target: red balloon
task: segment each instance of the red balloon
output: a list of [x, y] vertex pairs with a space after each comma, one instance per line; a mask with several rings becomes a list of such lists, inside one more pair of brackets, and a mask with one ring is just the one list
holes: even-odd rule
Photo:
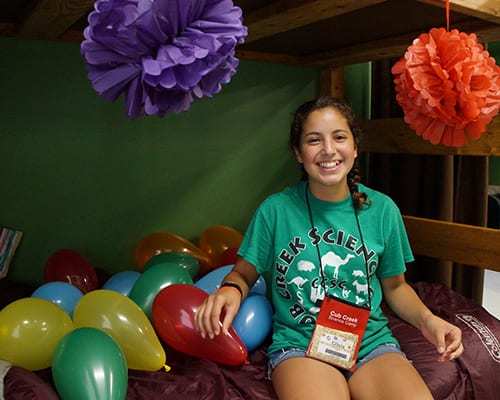
[[235, 246], [237, 247], [231, 247], [227, 249], [220, 255], [216, 261], [214, 268], [215, 269], [223, 266], [230, 265], [234, 265], [236, 262], [238, 258], [238, 254], [237, 254], [239, 247], [240, 246]]
[[232, 327], [227, 334], [221, 334], [212, 339], [202, 337], [196, 330], [194, 316], [200, 305], [208, 294], [194, 285], [184, 284], [175, 284], [162, 289], [156, 296], [152, 306], [152, 322], [160, 338], [173, 348], [181, 352], [195, 357], [204, 358], [223, 364], [233, 366], [241, 365], [247, 361], [248, 351]]
[[61, 281], [69, 283], [75, 286], [84, 293], [97, 289], [99, 284], [96, 270], [88, 260], [76, 250], [68, 249], [61, 249], [52, 254], [48, 259], [45, 266], [44, 275], [44, 282]]

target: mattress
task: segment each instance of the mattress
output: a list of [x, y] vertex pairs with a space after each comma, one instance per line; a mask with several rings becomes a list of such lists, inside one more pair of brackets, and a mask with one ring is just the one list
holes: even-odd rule
[[[425, 380], [436, 400], [487, 400], [500, 399], [500, 355], [499, 350], [500, 322], [478, 304], [440, 284], [419, 281], [413, 285], [417, 293], [432, 311], [443, 318], [459, 326], [463, 332], [464, 353], [459, 359], [443, 363], [437, 362], [437, 354], [433, 346], [425, 340], [417, 329], [397, 318], [388, 308], [384, 306], [391, 328], [398, 339], [404, 352]], [[151, 399], [208, 400], [265, 400], [276, 399], [271, 383], [266, 378], [266, 343], [249, 353], [248, 364], [237, 367], [224, 366], [205, 359], [195, 358], [178, 352], [165, 346], [168, 364], [173, 368], [169, 372], [163, 371], [152, 372], [133, 370], [128, 370], [127, 400]], [[43, 400], [60, 399], [53, 384], [50, 369], [34, 372], [4, 363], [2, 371], [4, 400], [38, 399]]]

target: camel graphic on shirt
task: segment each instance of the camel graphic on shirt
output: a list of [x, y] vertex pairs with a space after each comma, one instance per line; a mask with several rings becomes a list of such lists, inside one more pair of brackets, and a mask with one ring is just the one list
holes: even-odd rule
[[324, 274], [326, 266], [334, 267], [334, 271], [333, 278], [338, 279], [339, 268], [344, 265], [348, 263], [350, 259], [356, 257], [352, 254], [349, 254], [343, 259], [336, 254], [332, 251], [328, 251], [321, 259], [321, 267]]
[[[328, 251], [321, 259], [321, 268], [324, 275], [326, 275], [325, 270], [326, 266], [334, 268], [333, 278], [338, 279], [339, 270], [341, 266], [346, 265], [350, 259], [356, 257], [352, 254], [348, 254], [344, 259], [340, 257], [332, 251]], [[314, 314], [318, 313], [320, 309], [317, 302], [323, 300], [325, 296], [325, 289], [320, 285], [316, 287], [311, 286], [310, 301], [315, 305], [307, 310]], [[298, 276], [287, 282], [289, 284], [293, 284], [298, 288], [297, 295], [300, 304], [304, 305], [301, 291], [303, 290], [303, 285], [309, 281], [308, 279], [301, 276]], [[300, 260], [297, 264], [297, 270], [303, 272], [310, 272], [316, 269], [316, 265], [312, 262], [307, 260]], [[352, 291], [345, 288], [342, 289], [342, 296], [347, 299]], [[355, 271], [354, 276], [363, 276], [362, 271]]]

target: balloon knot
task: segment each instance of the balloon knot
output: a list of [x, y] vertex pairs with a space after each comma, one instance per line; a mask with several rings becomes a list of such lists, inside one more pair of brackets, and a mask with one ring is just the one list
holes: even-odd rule
[[168, 372], [171, 370], [171, 367], [165, 364], [163, 367], [167, 373]]

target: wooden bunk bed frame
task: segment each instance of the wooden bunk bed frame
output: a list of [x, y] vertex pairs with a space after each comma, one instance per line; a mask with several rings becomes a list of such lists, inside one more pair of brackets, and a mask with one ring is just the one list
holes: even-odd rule
[[[404, 215], [404, 220], [412, 248], [415, 254], [500, 272], [500, 230], [451, 222]], [[362, 121], [361, 128], [368, 133], [363, 140], [363, 152], [433, 155], [500, 156], [500, 114], [489, 124], [488, 129], [481, 138], [459, 148], [454, 148], [431, 144], [415, 134], [402, 118], [390, 118]], [[319, 93], [343, 97], [344, 93], [343, 65], [371, 61], [391, 57], [402, 56], [413, 39], [417, 37], [418, 32], [412, 36], [404, 35], [343, 48], [305, 57], [281, 56], [274, 57], [241, 51], [240, 56], [271, 61], [298, 64], [315, 65], [321, 67], [320, 84]], [[279, 26], [294, 24], [293, 27], [309, 23], [339, 15], [329, 1], [301, 1], [302, 5], [279, 11], [276, 3], [295, 3], [293, 2], [274, 2], [264, 10], [250, 15], [250, 33], [253, 25], [256, 32], [250, 39], [265, 37], [276, 32]], [[451, 10], [464, 12], [479, 18], [454, 27], [460, 30], [472, 28], [482, 42], [500, 40], [500, 1], [481, 2], [477, 1], [450, 0]], [[357, 6], [361, 8], [384, 2], [378, 1], [358, 1]], [[444, 7], [446, 0], [425, 0], [420, 2]], [[341, 2], [352, 7], [352, 2]]]
[[[412, 248], [415, 254], [500, 272], [500, 230], [484, 227], [418, 217], [403, 214], [405, 224]], [[363, 152], [410, 154], [487, 156], [500, 156], [500, 116], [497, 116], [488, 127], [488, 131], [479, 139], [471, 142], [461, 148], [454, 148], [431, 144], [415, 134], [402, 118], [367, 120], [361, 122], [362, 131], [369, 133], [363, 137]], [[341, 69], [337, 68], [330, 71], [332, 76], [330, 81], [338, 83], [321, 89], [322, 94], [328, 93], [338, 96], [343, 96], [342, 85], [338, 85], [339, 79], [337, 75], [342, 75]]]
[[[500, 230], [489, 228], [407, 215], [403, 215], [404, 221], [413, 252], [417, 255], [424, 256], [489, 270], [500, 272]], [[464, 147], [449, 147], [431, 144], [415, 134], [402, 118], [387, 118], [361, 121], [361, 129], [366, 133], [363, 138], [363, 151], [372, 153], [434, 155], [471, 156], [500, 156], [500, 114], [488, 126], [486, 131], [479, 139], [468, 142]], [[321, 70], [320, 93], [343, 97], [343, 66]]]
[[[243, 17], [249, 29], [247, 42], [238, 53], [239, 57], [280, 63], [315, 66], [321, 68], [319, 93], [344, 97], [344, 80], [343, 67], [350, 64], [372, 61], [392, 57], [401, 57], [414, 39], [431, 28], [430, 11], [444, 14], [445, 0], [398, 1], [398, 5], [393, 1], [367, 0], [346, 1], [317, 0], [301, 1], [272, 1]], [[415, 254], [500, 272], [500, 230], [489, 228], [404, 215], [404, 220], [410, 241]], [[489, 124], [488, 129], [481, 138], [459, 148], [454, 148], [431, 144], [415, 134], [401, 118], [377, 119], [362, 122], [362, 129], [369, 134], [364, 135], [363, 151], [382, 153], [477, 156], [500, 156], [500, 114]], [[344, 34], [349, 37], [356, 36], [356, 31], [366, 12], [372, 13], [375, 20], [396, 5], [412, 9], [403, 19], [407, 25], [404, 32], [393, 26], [385, 27], [373, 32], [373, 37], [368, 41], [345, 44], [325, 40], [329, 49], [310, 54], [304, 49], [299, 49], [293, 54], [278, 51], [262, 53], [254, 50], [266, 38], [278, 36], [275, 41], [261, 47], [268, 48], [284, 39], [287, 31], [293, 38], [295, 32], [310, 33], [317, 41], [325, 36], [315, 30], [325, 26], [324, 21], [339, 22], [343, 29], [350, 26], [355, 27]], [[500, 1], [450, 0], [451, 27], [466, 32], [474, 32], [483, 43], [500, 40]], [[244, 7], [248, 2], [236, 1]]]
[[[234, 4], [242, 9], [244, 22], [249, 32], [244, 44], [237, 47], [238, 58], [315, 67], [321, 69], [319, 93], [343, 96], [343, 66], [392, 57], [401, 57], [414, 39], [434, 26], [445, 26], [445, 0], [234, 0]], [[404, 216], [410, 239], [416, 254], [448, 260], [468, 265], [500, 271], [500, 230], [426, 219]], [[0, 35], [48, 40], [81, 41], [83, 28], [87, 25], [88, 14], [93, 10], [94, 0], [9, 0], [9, 7], [0, 2]], [[364, 151], [383, 153], [430, 154], [477, 156], [500, 156], [500, 116], [497, 116], [480, 139], [458, 148], [431, 145], [420, 138], [400, 118], [363, 121], [362, 128], [369, 133], [364, 139]], [[470, 33], [474, 32], [483, 43], [500, 40], [500, 0], [450, 0], [450, 28]]]
[[[420, 34], [439, 24], [443, 25], [445, 0], [234, 0], [235, 5], [242, 7], [244, 22], [250, 31], [245, 43], [237, 48], [237, 56], [242, 59], [315, 67], [321, 71], [319, 93], [342, 97], [344, 84], [343, 67], [352, 64], [402, 56], [412, 41]], [[236, 370], [225, 369], [207, 361], [178, 356], [175, 363], [178, 373], [170, 375], [170, 381], [165, 381], [164, 372], [131, 371], [127, 400], [150, 398], [154, 390], [162, 390], [162, 397], [219, 399], [224, 398], [240, 398], [242, 392], [248, 398], [266, 400], [275, 398], [269, 383], [265, 378], [265, 361], [264, 348], [253, 353], [250, 365]], [[500, 230], [404, 215], [404, 221], [414, 254], [500, 272]], [[93, 8], [94, 0], [0, 0], [0, 35], [48, 40], [81, 41], [88, 14]], [[453, 148], [430, 144], [415, 134], [401, 118], [362, 121], [362, 128], [366, 133], [363, 144], [363, 151], [374, 153], [418, 154], [487, 157], [500, 155], [500, 115], [489, 124], [486, 134], [461, 148]], [[481, 42], [500, 41], [500, 0], [450, 0], [451, 26], [465, 32], [475, 32]], [[479, 316], [498, 332], [498, 320], [491, 316], [476, 303], [460, 300], [460, 296], [448, 297], [440, 288], [437, 296], [432, 292], [422, 293], [433, 299], [439, 297], [441, 303], [436, 306], [448, 305], [454, 298], [453, 314], [462, 310], [481, 330], [467, 329], [468, 340], [478, 341], [480, 334], [491, 333], [483, 343], [487, 348], [494, 336], [475, 316]], [[6, 400], [18, 398], [19, 380], [23, 388], [37, 393], [39, 397], [31, 393], [25, 398], [57, 399], [46, 370], [37, 376], [14, 367], [5, 381]], [[480, 368], [475, 349], [463, 365], [467, 366], [465, 376], [459, 382], [466, 382], [472, 377], [475, 383], [484, 378], [490, 387], [494, 386], [498, 376], [497, 361], [490, 362], [488, 352], [480, 347], [487, 364], [496, 368]], [[202, 382], [211, 394], [191, 393], [177, 394], [177, 384], [184, 389], [202, 376], [196, 371], [209, 371], [212, 375]], [[433, 361], [423, 356], [417, 364], [423, 368], [423, 375], [437, 378], [434, 387], [443, 386], [443, 382], [431, 365]], [[493, 398], [480, 383], [466, 398]], [[446, 368], [455, 377], [461, 370], [456, 362], [439, 367], [439, 372]], [[413, 333], [394, 320], [393, 329], [404, 337]], [[416, 340], [417, 348], [409, 352], [418, 358], [425, 355], [419, 353], [424, 346]], [[171, 362], [175, 354], [169, 353]], [[439, 398], [451, 398], [448, 394]]]
[[404, 216], [404, 221], [414, 253], [421, 255], [492, 270], [500, 272], [500, 230], [457, 223], [429, 219], [409, 216]]
[[[234, 0], [234, 4], [242, 9], [244, 22], [249, 32], [244, 44], [237, 47], [238, 58], [278, 63], [309, 66], [321, 69], [319, 93], [343, 96], [343, 66], [392, 57], [401, 57], [414, 39], [434, 26], [445, 26], [445, 0]], [[500, 271], [500, 230], [441, 221], [403, 216], [415, 254], [448, 260], [468, 265]], [[83, 28], [87, 25], [88, 14], [93, 10], [94, 0], [9, 0], [9, 5], [0, 2], [0, 35], [48, 40], [81, 41]], [[497, 116], [480, 139], [458, 148], [431, 145], [420, 138], [400, 118], [363, 121], [362, 128], [368, 133], [364, 139], [364, 151], [383, 153], [479, 156], [500, 156], [500, 116]], [[474, 32], [482, 43], [500, 41], [500, 0], [450, 0], [450, 28], [470, 33]]]
[[[489, 228], [423, 218], [405, 215], [404, 219], [411, 244], [415, 254], [421, 255], [500, 272], [500, 230]], [[461, 148], [452, 148], [428, 143], [415, 134], [401, 118], [363, 121], [362, 129], [371, 134], [365, 135], [363, 147], [364, 151], [381, 153], [417, 154], [469, 156], [500, 156], [500, 115], [489, 124], [487, 132], [479, 139], [471, 142]]]

